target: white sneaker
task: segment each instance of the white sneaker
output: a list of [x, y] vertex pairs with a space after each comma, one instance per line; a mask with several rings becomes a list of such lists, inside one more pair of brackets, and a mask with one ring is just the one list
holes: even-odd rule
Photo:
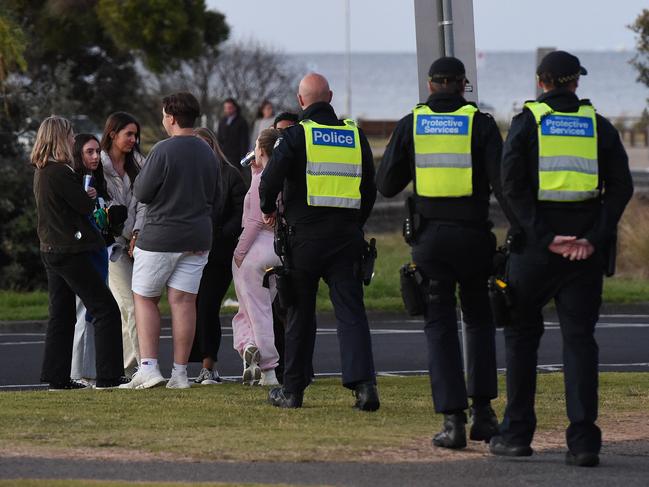
[[160, 371], [157, 365], [153, 367], [140, 368], [134, 373], [130, 382], [119, 385], [119, 389], [145, 389], [154, 387], [162, 384], [165, 380]]
[[261, 370], [259, 367], [260, 354], [258, 348], [252, 344], [245, 347], [243, 355], [243, 365], [244, 369], [242, 375], [242, 383], [248, 385], [253, 385], [259, 381], [261, 377]]
[[172, 369], [171, 377], [167, 383], [166, 387], [170, 389], [186, 389], [191, 387], [188, 378], [186, 370], [182, 371], [178, 371], [174, 369]]
[[278, 386], [279, 384], [275, 373], [275, 369], [270, 369], [265, 371], [261, 370], [261, 378], [259, 382], [259, 386]]
[[243, 357], [244, 361], [249, 365], [258, 365], [260, 360], [260, 354], [258, 348], [254, 345], [250, 344], [245, 347]]

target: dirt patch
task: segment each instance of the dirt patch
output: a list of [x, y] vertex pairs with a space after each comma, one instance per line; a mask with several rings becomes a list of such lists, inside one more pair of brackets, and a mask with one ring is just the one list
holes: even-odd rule
[[[376, 462], [437, 462], [473, 460], [490, 456], [487, 444], [482, 442], [469, 442], [467, 448], [457, 451], [433, 447], [431, 443], [432, 434], [429, 436], [417, 438], [402, 447], [394, 448], [387, 448], [364, 452], [357, 460]], [[605, 418], [597, 421], [603, 432], [603, 444], [602, 453], [630, 456], [649, 456], [649, 424], [646, 420], [646, 415], [638, 413], [625, 413], [612, 418]], [[557, 450], [566, 451], [565, 430], [537, 431], [532, 445], [533, 449], [538, 452]]]
[[[490, 456], [487, 443], [480, 442], [469, 442], [467, 448], [457, 451], [433, 447], [431, 443], [432, 431], [430, 436], [419, 437], [400, 447], [378, 449], [350, 455], [348, 451], [339, 459], [335, 453], [326, 456], [329, 461], [352, 461], [389, 463], [406, 462], [440, 462], [473, 460]], [[113, 448], [95, 448], [91, 449], [47, 447], [32, 445], [0, 446], [0, 457], [28, 457], [35, 458], [95, 460], [124, 461], [135, 461], [198, 462], [205, 461], [204, 457], [194, 457], [164, 452], [151, 452]], [[629, 456], [649, 456], [649, 425], [644, 414], [636, 413], [625, 413], [612, 418], [605, 418], [598, 422], [603, 431], [603, 454], [611, 454]], [[537, 431], [532, 447], [538, 452], [557, 450], [566, 451], [564, 430]], [[238, 460], [225, 460], [233, 462]]]

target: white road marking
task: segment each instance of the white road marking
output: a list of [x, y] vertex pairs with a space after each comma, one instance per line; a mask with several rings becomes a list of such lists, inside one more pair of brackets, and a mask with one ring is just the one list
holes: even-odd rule
[[[429, 370], [421, 369], [419, 370], [404, 370], [378, 371], [376, 376], [385, 377], [399, 377], [415, 375], [427, 375]], [[46, 388], [47, 384], [17, 384], [15, 385], [0, 385], [0, 390], [7, 389], [7, 390], [16, 389], [39, 389]], [[649, 368], [649, 362], [640, 362], [642, 363], [614, 364], [599, 364], [599, 368], [616, 368], [639, 367], [644, 367]], [[551, 372], [561, 371], [563, 364], [545, 364], [536, 366], [538, 371]], [[337, 377], [343, 375], [339, 372], [326, 372], [322, 373], [315, 373], [316, 377]], [[240, 380], [241, 376], [222, 376], [223, 380], [235, 382]], [[507, 370], [499, 367], [498, 372], [503, 373]]]
[[[390, 328], [382, 329], [378, 328], [369, 330], [372, 335], [398, 335], [421, 334], [425, 333], [423, 329], [398, 329]], [[596, 325], [596, 329], [649, 328], [649, 323], [632, 322], [628, 323], [601, 322]], [[35, 340], [33, 341], [14, 341], [0, 342], [0, 346], [40, 345], [46, 343], [42, 340]], [[44, 337], [45, 333], [0, 333], [0, 337], [7, 336], [14, 336], [18, 337], [35, 336]], [[320, 328], [317, 332], [318, 335], [333, 335], [337, 333], [336, 328]], [[545, 322], [544, 330], [551, 331], [560, 329], [559, 322]], [[161, 335], [160, 339], [172, 339], [172, 335]], [[226, 333], [221, 337], [233, 337], [232, 333]], [[225, 331], [232, 328], [224, 327]], [[501, 327], [496, 331], [502, 332]]]

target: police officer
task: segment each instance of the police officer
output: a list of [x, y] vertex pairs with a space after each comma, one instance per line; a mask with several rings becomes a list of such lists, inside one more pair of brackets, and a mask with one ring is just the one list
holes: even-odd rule
[[[498, 198], [500, 192], [499, 171], [502, 143], [500, 133], [492, 117], [479, 111], [476, 105], [465, 100], [463, 96], [467, 82], [463, 63], [458, 58], [444, 57], [433, 62], [429, 71], [429, 98], [400, 120], [387, 147], [377, 174], [377, 188], [384, 196], [391, 197], [402, 191], [410, 181], [414, 181], [414, 221], [420, 221], [412, 246], [412, 259], [424, 277], [428, 298], [424, 314], [430, 377], [435, 412], [444, 414], [443, 430], [432, 439], [434, 446], [456, 449], [466, 447], [467, 395], [472, 398], [470, 439], [487, 441], [496, 433], [497, 419], [489, 401], [497, 395], [495, 351], [495, 329], [492, 321], [487, 288], [496, 243], [488, 220], [490, 185]], [[465, 384], [457, 326], [455, 290], [458, 283], [462, 309], [467, 327], [468, 361], [467, 380]]]
[[330, 103], [332, 96], [327, 80], [319, 74], [311, 73], [302, 79], [299, 86], [298, 100], [303, 111], [299, 124], [285, 129], [261, 178], [260, 191], [261, 208], [268, 223], [274, 221], [278, 194], [283, 190], [284, 215], [289, 227], [290, 277], [295, 298], [294, 304], [288, 308], [288, 322], [285, 339], [285, 367], [283, 387], [270, 390], [268, 402], [277, 407], [293, 408], [302, 407], [303, 392], [311, 380], [311, 366], [316, 333], [315, 306], [318, 283], [321, 276], [329, 286], [330, 296], [336, 315], [342, 367], [342, 380], [345, 387], [354, 390], [356, 397], [355, 407], [361, 410], [372, 411], [379, 409], [369, 327], [364, 307], [360, 265], [364, 244], [363, 227], [372, 209], [376, 196], [372, 153], [365, 137], [351, 120], [339, 121]]
[[502, 175], [504, 196], [514, 215], [514, 239], [508, 277], [516, 299], [512, 326], [505, 329], [508, 399], [500, 434], [491, 439], [490, 450], [495, 455], [528, 456], [533, 453], [530, 447], [536, 424], [534, 405], [538, 345], [543, 332], [542, 307], [554, 297], [562, 334], [567, 413], [570, 421], [566, 434], [568, 449], [566, 461], [569, 465], [594, 466], [598, 464], [601, 445], [601, 432], [597, 425], [598, 349], [594, 334], [600, 306], [605, 258], [612, 246], [617, 224], [633, 192], [627, 157], [617, 132], [608, 120], [596, 113], [589, 100], [579, 100], [575, 93], [581, 75], [587, 74], [577, 57], [563, 51], [555, 51], [544, 57], [537, 70], [538, 82], [544, 93], [535, 101], [526, 102], [523, 111], [513, 119], [503, 152]]

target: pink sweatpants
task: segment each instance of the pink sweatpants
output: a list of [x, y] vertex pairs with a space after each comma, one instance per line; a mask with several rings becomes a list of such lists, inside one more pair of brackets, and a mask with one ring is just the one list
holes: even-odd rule
[[279, 356], [274, 343], [272, 302], [276, 294], [274, 275], [271, 279], [270, 290], [262, 286], [263, 277], [267, 268], [282, 264], [273, 249], [273, 234], [268, 231], [260, 231], [239, 268], [232, 262], [233, 279], [239, 304], [239, 310], [232, 320], [234, 349], [242, 356], [246, 346], [251, 344], [257, 346], [260, 353], [260, 369], [265, 370], [277, 367]]

